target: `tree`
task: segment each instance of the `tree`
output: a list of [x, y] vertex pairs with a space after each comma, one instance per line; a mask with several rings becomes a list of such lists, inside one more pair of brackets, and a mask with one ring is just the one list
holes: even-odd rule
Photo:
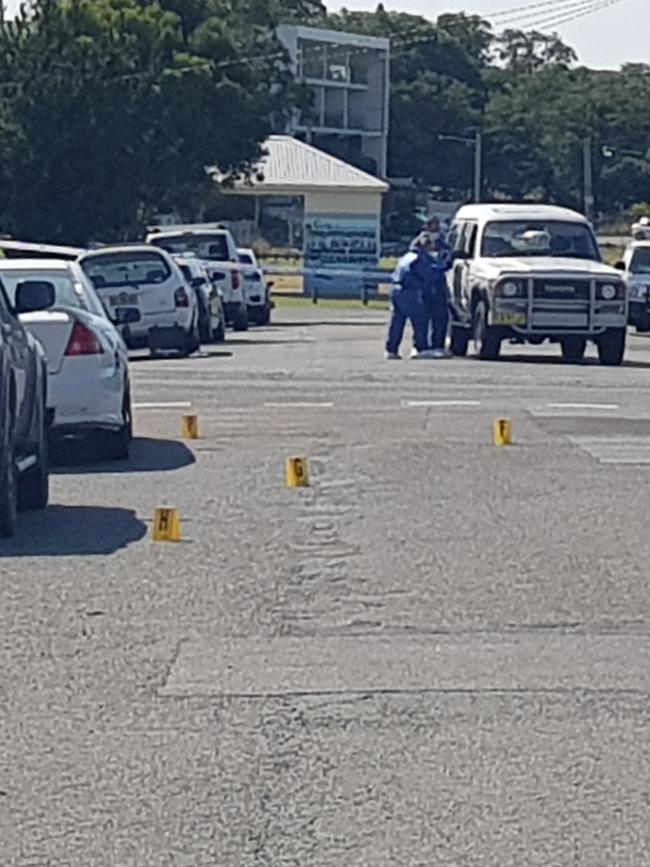
[[82, 243], [91, 238], [119, 239], [135, 235], [157, 210], [184, 209], [208, 183], [204, 167], [218, 164], [222, 170], [245, 171], [260, 154], [260, 146], [278, 118], [291, 109], [295, 95], [288, 64], [271, 27], [231, 15], [226, 22], [198, 0], [183, 9], [183, 20], [171, 10], [130, 0], [37, 0], [35, 7], [0, 32], [0, 78], [5, 98], [0, 109], [0, 179], [3, 187], [2, 224], [20, 236]]

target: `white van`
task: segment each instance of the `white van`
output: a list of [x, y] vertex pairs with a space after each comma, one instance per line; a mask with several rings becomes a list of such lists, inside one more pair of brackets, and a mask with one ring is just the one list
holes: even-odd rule
[[227, 322], [237, 331], [245, 331], [248, 327], [248, 313], [237, 250], [231, 231], [219, 224], [190, 224], [152, 229], [147, 236], [147, 242], [172, 254], [179, 255], [193, 255], [205, 263], [211, 281], [222, 289]]
[[146, 244], [106, 247], [84, 254], [80, 259], [81, 266], [94, 285], [111, 318], [121, 332], [129, 347], [148, 346], [153, 354], [173, 350], [187, 356], [199, 348], [199, 313], [196, 295], [187, 284], [181, 269], [169, 254]]

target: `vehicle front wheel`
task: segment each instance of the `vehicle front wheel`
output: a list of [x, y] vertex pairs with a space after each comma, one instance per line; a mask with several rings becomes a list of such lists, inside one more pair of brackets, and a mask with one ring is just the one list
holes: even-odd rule
[[184, 345], [181, 350], [181, 355], [188, 356], [196, 352], [200, 349], [201, 342], [198, 323], [195, 322], [185, 336], [185, 340]]
[[0, 538], [6, 538], [11, 536], [15, 533], [17, 518], [17, 469], [15, 457], [13, 438], [13, 427], [8, 407], [4, 408], [4, 432], [3, 441], [0, 445]]
[[267, 302], [257, 313], [257, 324], [260, 326], [266, 326], [270, 325], [271, 319], [271, 308], [270, 303]]
[[497, 332], [487, 324], [487, 311], [485, 302], [480, 301], [476, 306], [474, 314], [474, 329], [473, 327], [474, 340], [478, 357], [483, 360], [495, 360], [499, 357], [501, 346], [501, 339]]
[[598, 341], [598, 355], [601, 364], [607, 366], [619, 366], [622, 362], [624, 357], [626, 341], [626, 329], [622, 328], [613, 328], [607, 330]]
[[18, 509], [27, 511], [44, 509], [48, 505], [49, 499], [49, 465], [48, 440], [45, 417], [45, 407], [42, 401], [37, 411], [36, 426], [36, 433], [37, 439], [35, 449], [36, 464], [24, 473], [18, 483]]
[[471, 335], [469, 329], [454, 324], [451, 328], [450, 351], [455, 356], [463, 357], [467, 355]]
[[584, 357], [586, 349], [586, 339], [578, 336], [568, 336], [561, 339], [561, 349], [563, 358], [567, 361], [581, 361]]

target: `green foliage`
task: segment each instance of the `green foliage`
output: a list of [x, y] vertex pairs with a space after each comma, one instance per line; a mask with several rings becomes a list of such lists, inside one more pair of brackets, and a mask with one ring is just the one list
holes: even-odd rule
[[295, 101], [295, 91], [284, 54], [276, 40], [272, 16], [254, 15], [256, 3], [243, 2], [224, 19], [219, 0], [145, 4], [132, 0], [37, 0], [35, 6], [0, 32], [0, 78], [3, 98], [0, 108], [0, 172], [3, 227], [25, 237], [81, 243], [91, 238], [115, 239], [134, 235], [156, 210], [194, 208], [208, 184], [204, 166], [218, 164], [222, 170], [244, 171], [259, 154], [260, 144]]

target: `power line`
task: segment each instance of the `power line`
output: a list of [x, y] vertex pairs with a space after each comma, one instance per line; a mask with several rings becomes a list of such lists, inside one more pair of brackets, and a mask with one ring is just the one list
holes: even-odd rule
[[527, 28], [539, 28], [550, 29], [591, 15], [620, 4], [626, 0], [591, 0], [573, 8], [571, 11], [567, 10], [546, 16], [527, 23]]
[[562, 0], [562, 2], [554, 4], [550, 4], [546, 3], [544, 9], [538, 8], [533, 11], [519, 12], [509, 17], [502, 16], [498, 23], [499, 28], [508, 27], [512, 24], [519, 22], [551, 20], [568, 13], [587, 7], [601, 0]]

